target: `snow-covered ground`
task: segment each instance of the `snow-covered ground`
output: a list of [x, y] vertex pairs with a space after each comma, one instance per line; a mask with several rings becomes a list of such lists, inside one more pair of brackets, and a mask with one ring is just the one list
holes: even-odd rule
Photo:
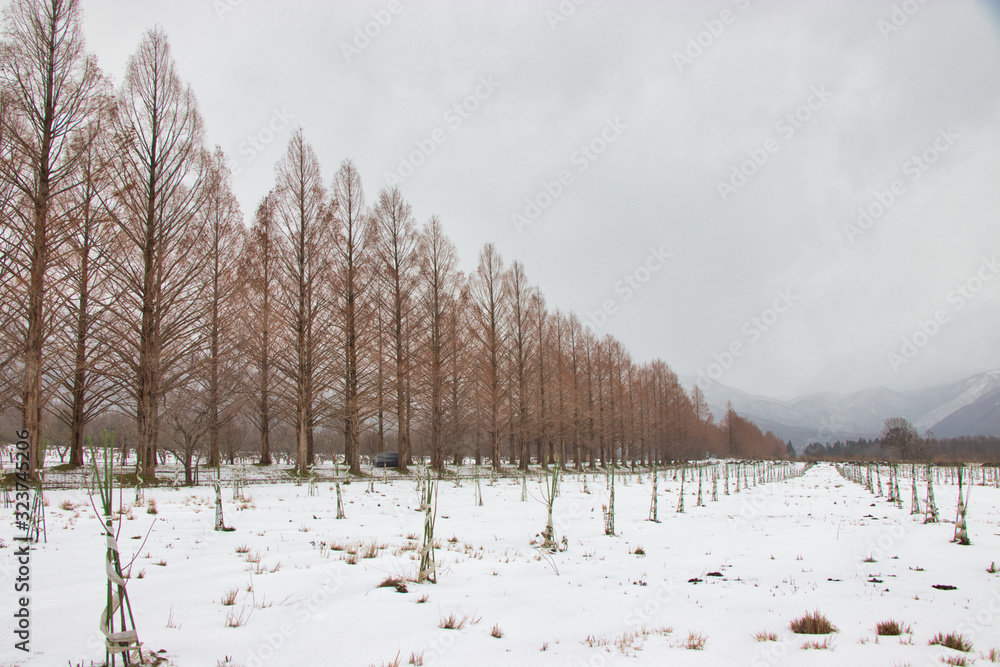
[[[1000, 646], [1000, 574], [986, 572], [994, 560], [1000, 568], [1000, 489], [977, 486], [972, 491], [968, 518], [972, 546], [952, 545], [953, 523], [923, 524], [923, 520], [842, 478], [833, 466], [821, 463], [798, 478], [754, 487], [713, 501], [706, 485], [704, 507], [696, 506], [697, 484], [686, 483], [684, 514], [676, 513], [679, 482], [659, 479], [659, 524], [648, 521], [651, 490], [649, 474], [617, 478], [615, 537], [605, 536], [601, 506], [609, 501], [604, 480], [565, 476], [555, 506], [557, 537], [566, 536], [569, 550], [544, 556], [530, 543], [546, 525], [539, 482], [529, 480], [526, 502], [515, 478], [482, 485], [484, 506], [476, 506], [474, 485], [447, 481], [438, 486], [438, 584], [406, 584], [407, 593], [377, 586], [388, 577], [413, 578], [423, 524], [413, 480], [343, 485], [346, 519], [336, 520], [336, 495], [329, 483], [320, 485], [316, 497], [292, 483], [251, 486], [246, 503], [234, 502], [232, 489], [223, 489], [226, 522], [234, 532], [214, 532], [214, 492], [210, 487], [147, 490], [146, 501], [156, 501], [156, 516], [137, 506], [124, 519], [119, 540], [124, 563], [136, 556], [128, 588], [138, 633], [146, 651], [164, 650], [168, 663], [179, 667], [353, 665], [421, 664], [428, 665], [887, 665], [941, 665], [941, 654], [988, 663], [987, 652]], [[30, 667], [102, 664], [104, 655], [98, 624], [105, 600], [104, 542], [85, 490], [47, 492], [48, 543], [31, 552], [31, 655], [13, 649], [14, 545], [4, 539], [0, 664]], [[825, 649], [803, 648], [807, 642], [827, 639], [792, 634], [789, 622], [817, 609], [838, 627]], [[959, 632], [975, 646], [969, 655], [927, 643], [937, 633]], [[940, 484], [935, 490], [943, 520], [954, 518], [957, 488]], [[911, 630], [901, 637], [875, 637], [876, 622], [897, 619]], [[449, 615], [467, 619], [459, 630], [438, 627]], [[220, 600], [235, 588], [235, 605], [225, 607]], [[760, 632], [775, 632], [776, 641], [756, 641]], [[227, 627], [227, 617], [243, 617], [239, 627]], [[11, 508], [5, 533], [13, 535]], [[910, 499], [909, 482], [900, 489]]]

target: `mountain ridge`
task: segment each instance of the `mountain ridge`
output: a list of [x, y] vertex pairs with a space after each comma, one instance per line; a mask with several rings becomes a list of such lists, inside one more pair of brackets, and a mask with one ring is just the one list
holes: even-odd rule
[[[872, 387], [853, 392], [822, 391], [786, 400], [782, 400], [753, 394], [716, 382], [703, 389], [708, 406], [717, 421], [725, 415], [727, 403], [731, 402], [739, 414], [752, 420], [764, 431], [770, 430], [784, 440], [792, 442], [797, 449], [813, 442], [823, 443], [877, 437], [886, 418], [899, 416], [909, 419], [921, 434], [931, 431], [938, 437], [952, 437], [982, 435], [1000, 436], [1000, 369], [984, 372], [950, 383], [910, 391], [897, 391], [882, 387]], [[694, 377], [680, 377], [681, 382], [690, 390], [695, 384]]]

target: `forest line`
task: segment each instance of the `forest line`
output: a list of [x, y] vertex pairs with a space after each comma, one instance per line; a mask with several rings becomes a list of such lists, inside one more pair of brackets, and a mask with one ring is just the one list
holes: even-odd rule
[[427, 454], [438, 469], [450, 458], [473, 457], [477, 463], [596, 465], [695, 459], [711, 454], [750, 458], [785, 457], [785, 443], [730, 410], [716, 425], [699, 388], [688, 394], [663, 360], [636, 362], [617, 338], [593, 332], [573, 313], [550, 307], [520, 261], [506, 262], [493, 244], [486, 243], [471, 274], [460, 271], [456, 249], [436, 216], [420, 225], [398, 186], [382, 188], [369, 203], [355, 163], [345, 159], [329, 179], [302, 128], [295, 129], [276, 167], [274, 184], [246, 222], [234, 195], [228, 158], [219, 147], [208, 147], [194, 91], [183, 82], [162, 29], [149, 29], [129, 59], [123, 81], [115, 85], [85, 47], [79, 0], [14, 0], [5, 13], [0, 78], [0, 355], [0, 412], [29, 432], [34, 476], [48, 440], [67, 444], [72, 464], [82, 464], [86, 436], [102, 425], [117, 424], [138, 456], [138, 472], [151, 479], [165, 450], [216, 467], [226, 453], [253, 451], [259, 463], [270, 464], [274, 448], [290, 452], [303, 474], [320, 454], [341, 456], [351, 470], [359, 473], [363, 453], [398, 450], [404, 471], [415, 454]]

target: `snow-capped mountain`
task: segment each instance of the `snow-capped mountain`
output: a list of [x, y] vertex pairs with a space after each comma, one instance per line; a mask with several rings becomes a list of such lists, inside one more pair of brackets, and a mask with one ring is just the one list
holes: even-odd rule
[[[920, 432], [932, 431], [939, 437], [955, 437], [965, 435], [1000, 435], [1000, 370], [993, 370], [952, 383], [913, 391], [899, 392], [880, 387], [850, 393], [822, 392], [785, 401], [750, 394], [716, 382], [703, 391], [717, 421], [724, 415], [727, 402], [731, 402], [738, 413], [751, 419], [763, 430], [770, 430], [783, 439], [790, 440], [798, 447], [815, 441], [828, 442], [877, 436], [886, 418], [900, 416], [909, 419]], [[682, 382], [689, 388], [693, 385], [693, 378], [682, 378]]]

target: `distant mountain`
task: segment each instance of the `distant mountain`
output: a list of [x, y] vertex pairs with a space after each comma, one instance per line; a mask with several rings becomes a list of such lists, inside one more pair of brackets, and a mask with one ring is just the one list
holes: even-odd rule
[[[753, 421], [764, 431], [770, 430], [784, 440], [791, 440], [798, 450], [809, 443], [877, 437], [886, 418], [900, 416], [908, 418], [921, 433], [931, 430], [937, 437], [956, 437], [964, 435], [1000, 435], [1000, 370], [994, 370], [952, 383], [914, 391], [898, 392], [880, 387], [850, 393], [824, 392], [784, 401], [750, 394], [716, 382], [704, 391], [709, 406], [717, 421], [723, 417], [728, 402], [732, 403], [737, 412]], [[694, 378], [680, 378], [688, 388], [694, 386]]]
[[1000, 390], [995, 390], [979, 398], [975, 401], [957, 410], [940, 421], [933, 428], [935, 435], [941, 438], [948, 437], [956, 437], [964, 435], [1000, 435]]

